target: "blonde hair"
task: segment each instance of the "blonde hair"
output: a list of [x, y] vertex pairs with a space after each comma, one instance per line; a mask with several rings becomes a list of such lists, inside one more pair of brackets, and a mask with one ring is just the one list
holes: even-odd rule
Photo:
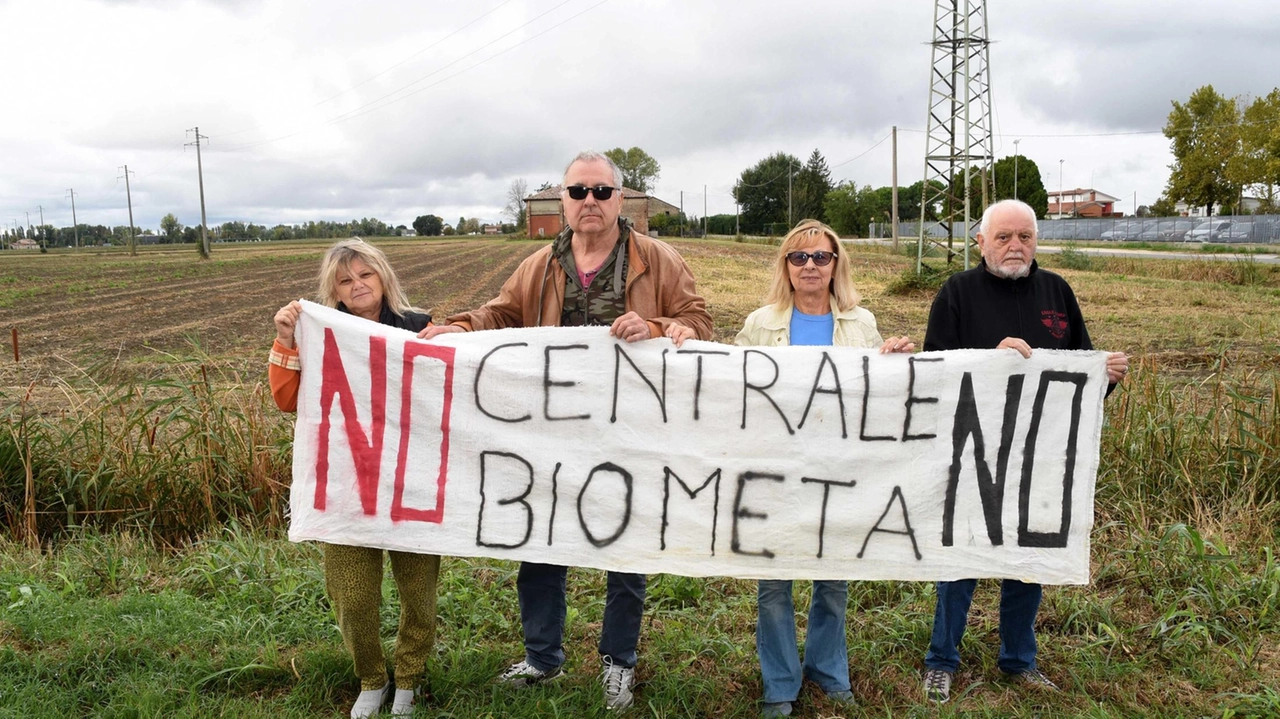
[[397, 315], [403, 317], [407, 312], [419, 310], [411, 305], [385, 255], [382, 251], [358, 238], [353, 238], [335, 243], [326, 253], [322, 261], [318, 277], [317, 303], [336, 308], [339, 302], [337, 292], [337, 276], [340, 270], [350, 274], [351, 263], [358, 259], [378, 275], [382, 284], [384, 305]]
[[773, 281], [765, 303], [784, 308], [794, 304], [794, 291], [787, 267], [787, 255], [798, 247], [809, 242], [816, 235], [822, 235], [827, 238], [835, 255], [835, 261], [829, 290], [835, 300], [836, 307], [842, 312], [849, 311], [858, 305], [861, 298], [853, 283], [851, 268], [847, 253], [834, 230], [818, 220], [806, 219], [797, 224], [783, 239], [775, 263]]

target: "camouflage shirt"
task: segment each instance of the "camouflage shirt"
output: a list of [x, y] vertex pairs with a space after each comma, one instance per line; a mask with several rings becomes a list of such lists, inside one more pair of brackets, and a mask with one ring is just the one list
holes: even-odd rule
[[559, 326], [608, 325], [625, 313], [625, 280], [627, 272], [627, 245], [632, 230], [626, 219], [619, 218], [619, 239], [612, 253], [585, 286], [581, 283], [574, 259], [571, 245], [572, 229], [567, 227], [559, 234], [553, 244], [552, 253], [566, 273], [564, 298]]

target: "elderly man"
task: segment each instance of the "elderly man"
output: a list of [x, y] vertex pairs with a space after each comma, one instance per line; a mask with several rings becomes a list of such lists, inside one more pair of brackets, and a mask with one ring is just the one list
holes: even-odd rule
[[[565, 170], [562, 195], [568, 227], [547, 247], [526, 258], [503, 286], [497, 298], [477, 310], [449, 317], [446, 324], [424, 330], [419, 336], [428, 339], [441, 333], [514, 327], [608, 325], [613, 336], [631, 343], [665, 335], [678, 345], [688, 338], [710, 339], [713, 325], [687, 265], [673, 247], [635, 232], [622, 214], [622, 179], [620, 170], [607, 156], [589, 151], [578, 154]], [[526, 657], [509, 668], [499, 680], [514, 686], [529, 686], [560, 676], [565, 658], [562, 643], [566, 611], [566, 567], [523, 562], [517, 580]], [[645, 591], [645, 576], [609, 571], [607, 596], [600, 641], [606, 708], [613, 709], [630, 706]]]
[[[1017, 200], [1004, 200], [987, 207], [976, 240], [983, 256], [979, 267], [952, 276], [943, 286], [932, 305], [924, 342], [925, 351], [976, 348], [1012, 349], [1029, 358], [1034, 348], [1084, 350], [1093, 349], [1077, 301], [1064, 278], [1039, 268], [1035, 260], [1037, 226], [1033, 208]], [[999, 668], [1015, 682], [1052, 690], [1058, 688], [1037, 668], [1034, 626], [1043, 587], [1005, 578], [1001, 586]], [[959, 661], [959, 648], [977, 579], [939, 582], [931, 642], [925, 659], [924, 690], [927, 699], [946, 703]], [[1124, 353], [1110, 353], [1105, 363], [1111, 389], [1127, 375], [1128, 359]]]

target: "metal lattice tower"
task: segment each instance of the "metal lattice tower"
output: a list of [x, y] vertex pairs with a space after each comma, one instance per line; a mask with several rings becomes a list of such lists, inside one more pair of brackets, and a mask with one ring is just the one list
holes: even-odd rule
[[[933, 248], [944, 248], [948, 265], [962, 252], [966, 269], [970, 267], [971, 246], [976, 258], [977, 248], [972, 239], [976, 223], [987, 204], [994, 184], [992, 118], [990, 94], [989, 53], [985, 0], [935, 0], [934, 31], [928, 110], [924, 183], [922, 188], [920, 228], [917, 251], [917, 273], [921, 272], [925, 255]], [[926, 222], [926, 208], [938, 208], [937, 223]], [[927, 230], [931, 225], [942, 231], [935, 237]], [[955, 248], [955, 239], [962, 239], [963, 249]]]

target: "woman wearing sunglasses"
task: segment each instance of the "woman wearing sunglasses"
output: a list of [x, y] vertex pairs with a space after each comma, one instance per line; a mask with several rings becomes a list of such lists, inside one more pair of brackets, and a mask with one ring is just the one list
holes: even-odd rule
[[[881, 352], [912, 352], [915, 345], [906, 337], [881, 338], [872, 313], [858, 306], [861, 297], [855, 289], [847, 254], [833, 229], [815, 220], [803, 220], [784, 238], [776, 262], [766, 305], [749, 314], [735, 342], [743, 346], [834, 345], [864, 348], [879, 347]], [[791, 580], [761, 580], [758, 585], [757, 649], [763, 677], [763, 717], [789, 716], [805, 676], [815, 682], [834, 703], [853, 705], [845, 633], [846, 581], [814, 581], [802, 667], [797, 648]]]

